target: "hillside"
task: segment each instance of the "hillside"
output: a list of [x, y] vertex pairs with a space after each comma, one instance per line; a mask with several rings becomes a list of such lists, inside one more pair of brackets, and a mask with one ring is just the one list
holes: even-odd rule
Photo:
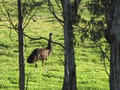
[[[48, 73], [42, 68], [40, 60], [39, 62], [38, 69], [37, 67], [36, 69], [34, 64], [28, 64], [26, 61], [27, 58], [32, 51], [33, 50], [38, 47], [46, 47], [47, 45], [47, 41], [43, 40], [30, 40], [29, 38], [25, 37], [24, 38], [24, 43], [25, 49], [24, 47], [25, 57], [25, 68], [26, 88], [28, 88], [28, 90], [61, 90], [63, 82], [64, 74], [64, 63], [63, 65], [64, 59], [64, 50], [59, 45], [53, 44], [53, 51], [51, 55], [45, 63], [45, 67], [47, 68], [49, 72]], [[77, 77], [77, 89], [80, 90], [109, 90], [109, 83], [108, 77], [105, 71], [105, 68], [101, 59], [99, 47], [98, 49], [93, 42], [89, 40], [90, 39], [84, 41], [84, 43], [81, 41], [79, 33], [75, 33], [76, 40], [75, 51], [76, 66], [77, 70], [76, 69]], [[17, 33], [13, 30], [11, 30], [1, 25], [8, 25], [8, 23], [4, 16], [2, 14], [0, 15], [2, 19], [0, 22], [0, 39], [1, 37], [0, 44], [0, 90], [16, 90], [20, 89], [18, 87], [19, 83], [18, 81], [19, 77], [18, 62], [18, 40]], [[35, 17], [37, 21], [35, 23], [31, 20], [27, 27], [26, 27], [24, 32], [31, 37], [40, 37], [40, 36], [48, 38], [49, 33], [52, 32], [53, 34], [53, 41], [58, 42], [64, 45], [63, 29], [61, 25], [58, 22], [49, 12], [47, 7], [43, 5], [42, 10], [39, 10], [39, 12]], [[109, 66], [107, 63], [107, 68], [109, 71]], [[16, 18], [15, 21], [13, 22], [16, 22]]]

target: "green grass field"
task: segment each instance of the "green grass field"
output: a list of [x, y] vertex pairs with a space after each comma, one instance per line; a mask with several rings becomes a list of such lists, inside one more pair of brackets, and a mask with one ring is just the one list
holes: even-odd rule
[[[39, 61], [38, 68], [37, 67], [36, 69], [34, 64], [28, 64], [26, 61], [27, 58], [32, 51], [33, 50], [38, 47], [46, 47], [47, 45], [47, 41], [43, 40], [30, 40], [29, 38], [25, 37], [24, 38], [24, 43], [25, 49], [24, 47], [25, 57], [25, 77], [26, 89], [31, 90], [60, 90], [62, 89], [64, 74], [64, 64], [63, 66], [64, 58], [64, 50], [59, 46], [55, 44], [53, 44], [53, 51], [47, 61], [45, 61], [45, 66], [48, 70], [50, 72], [47, 72], [43, 69], [41, 65], [41, 61]], [[100, 51], [90, 40], [86, 40], [83, 44], [80, 40], [80, 35], [76, 34], [78, 44], [75, 47], [76, 70], [77, 76], [77, 90], [109, 90], [109, 80], [107, 75], [105, 71], [105, 68], [102, 61], [101, 60]], [[0, 78], [0, 90], [19, 90], [19, 76], [18, 51], [18, 39], [17, 34], [14, 30], [10, 30], [4, 27], [0, 27]], [[56, 19], [54, 19], [50, 13], [48, 15], [48, 12], [44, 13], [43, 12], [36, 15], [37, 22], [35, 22], [31, 21], [27, 27], [26, 27], [24, 32], [28, 35], [32, 37], [40, 37], [40, 36], [48, 38], [49, 33], [52, 32], [53, 34], [53, 41], [59, 42], [60, 43], [64, 45], [63, 29]], [[2, 20], [1, 22], [0, 20], [0, 25], [6, 25], [9, 23], [6, 21]], [[109, 65], [107, 62], [107, 68], [109, 72]]]

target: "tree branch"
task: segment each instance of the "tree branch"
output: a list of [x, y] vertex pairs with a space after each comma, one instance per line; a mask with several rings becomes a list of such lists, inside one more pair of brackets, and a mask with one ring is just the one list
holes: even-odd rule
[[63, 12], [59, 4], [58, 0], [55, 0], [55, 1], [61, 12]]
[[47, 0], [48, 2], [49, 9], [50, 11], [53, 15], [59, 22], [63, 27], [63, 25], [64, 21], [59, 18], [58, 17], [55, 13], [54, 7], [53, 6], [50, 0]]
[[15, 25], [13, 24], [10, 14], [7, 9], [5, 5], [4, 0], [2, 0], [2, 3], [5, 10], [7, 14], [7, 16], [2, 10], [1, 8], [1, 11], [6, 18], [7, 20], [14, 29], [17, 29]]
[[[105, 55], [108, 60], [109, 62], [110, 60], [108, 56], [102, 49], [98, 43], [98, 42], [93, 40], [94, 44], [99, 47], [99, 48], [104, 55]], [[108, 76], [110, 76], [107, 70], [106, 63], [105, 64], [105, 59], [103, 60], [104, 64], [105, 70]]]
[[103, 65], [104, 63], [105, 70], [108, 76], [109, 78], [110, 76], [110, 74], [108, 73], [106, 65], [105, 60], [103, 60]]
[[64, 10], [65, 0], [61, 0], [62, 9]]
[[23, 29], [25, 29], [25, 28], [29, 23], [30, 21], [37, 12], [39, 8], [39, 6], [36, 10], [31, 16], [26, 24], [25, 24]]
[[[93, 42], [101, 51], [105, 56], [110, 63], [110, 60], [108, 56], [100, 46], [100, 44], [92, 38], [91, 38]], [[106, 63], [105, 64], [105, 59], [103, 60], [104, 64], [105, 70], [108, 76], [110, 76], [107, 70]], [[91, 30], [90, 32], [90, 36], [92, 34]]]
[[[36, 38], [28, 36], [27, 34], [23, 33], [24, 35], [25, 36], [32, 40], [38, 40], [43, 39], [48, 41], [50, 40], [44, 37], [40, 37]], [[57, 42], [53, 41], [51, 41], [51, 42], [60, 46], [64, 49], [66, 48], [61, 44]]]

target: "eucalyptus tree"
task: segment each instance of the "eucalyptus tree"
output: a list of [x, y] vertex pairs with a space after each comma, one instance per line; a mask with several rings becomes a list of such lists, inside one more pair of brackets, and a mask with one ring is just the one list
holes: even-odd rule
[[107, 58], [110, 63], [110, 74], [108, 73], [109, 78], [109, 82], [110, 90], [120, 90], [120, 34], [120, 16], [120, 0], [90, 0], [88, 3], [88, 9], [90, 12], [90, 20], [84, 20], [84, 21], [87, 25], [86, 29], [89, 37], [90, 34], [90, 38], [95, 42], [98, 42], [100, 39], [104, 37], [106, 39], [106, 43], [108, 43], [107, 47], [110, 47], [109, 52], [110, 50], [110, 54], [107, 56], [105, 52], [103, 52], [103, 57], [107, 57]]
[[108, 27], [108, 30], [109, 34], [108, 32], [110, 43], [109, 41], [110, 45], [110, 80], [109, 78], [110, 85], [110, 89], [113, 90], [120, 90], [120, 0], [111, 0], [111, 7], [110, 5], [111, 10], [109, 14], [111, 16], [110, 21], [111, 19], [110, 29]]
[[65, 73], [64, 77], [63, 88], [61, 89], [66, 90], [76, 90], [76, 68], [74, 54], [74, 46], [73, 42], [74, 36], [73, 32], [74, 30], [73, 25], [77, 25], [77, 23], [79, 19], [79, 15], [77, 14], [78, 10], [79, 2], [80, 4], [81, 0], [55, 0], [56, 4], [61, 12], [62, 16], [62, 20], [57, 14], [56, 16], [56, 12], [53, 6], [53, 4], [51, 0], [47, 0], [48, 2], [49, 9], [50, 11], [53, 15], [60, 23], [63, 27], [64, 37], [65, 53], [65, 62], [64, 67], [65, 67], [64, 69]]

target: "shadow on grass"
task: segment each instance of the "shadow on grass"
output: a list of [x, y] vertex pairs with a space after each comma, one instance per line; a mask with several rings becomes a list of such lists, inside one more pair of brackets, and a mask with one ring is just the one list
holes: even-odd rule
[[77, 90], [110, 90], [107, 88], [101, 87], [89, 86], [83, 86], [85, 85], [77, 87]]
[[18, 90], [19, 89], [18, 85], [14, 86], [9, 86], [11, 85], [5, 86], [1, 84], [0, 85], [0, 90]]
[[0, 43], [0, 47], [5, 48], [9, 48], [10, 46], [9, 45], [1, 44]]
[[50, 73], [48, 74], [42, 74], [42, 76], [49, 78], [56, 78], [63, 79], [63, 76], [57, 75]]

